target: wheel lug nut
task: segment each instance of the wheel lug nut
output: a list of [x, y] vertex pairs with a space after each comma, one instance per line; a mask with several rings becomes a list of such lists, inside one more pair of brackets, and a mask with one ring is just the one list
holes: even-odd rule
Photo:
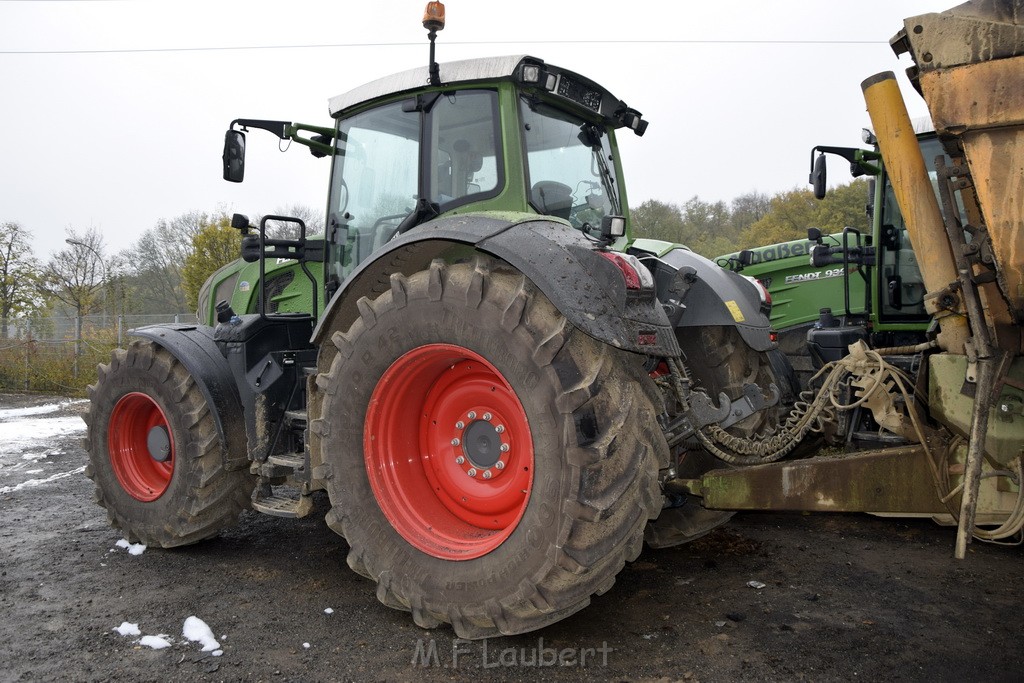
[[462, 456], [458, 456], [455, 460], [456, 464], [460, 465], [464, 464], [466, 458]]
[[454, 437], [451, 441], [451, 445], [453, 446], [457, 446], [461, 443], [459, 439]]
[[485, 470], [483, 474], [483, 478], [485, 479], [489, 479], [493, 476], [490, 470]]
[[509, 451], [510, 448], [508, 444], [503, 443], [500, 447], [500, 451], [504, 453]]
[[486, 421], [490, 421], [492, 418], [492, 414], [488, 412], [485, 412], [482, 417], [482, 419]]
[[505, 465], [504, 461], [500, 460], [498, 460], [494, 465], [496, 469], [500, 470], [504, 469]]
[[467, 472], [468, 476], [473, 477], [475, 477], [478, 471], [474, 468], [470, 468]]
[[470, 411], [467, 415], [468, 419], [472, 420], [476, 418], [476, 414], [475, 411]]
[[465, 425], [465, 423], [461, 420], [456, 423], [456, 428], [460, 430], [464, 429]]
[[504, 432], [505, 430], [504, 426], [499, 424], [495, 426], [495, 431], [500, 434]]

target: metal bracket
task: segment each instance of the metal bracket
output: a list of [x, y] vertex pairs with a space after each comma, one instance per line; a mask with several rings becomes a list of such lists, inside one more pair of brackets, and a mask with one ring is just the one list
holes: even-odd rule
[[742, 391], [743, 395], [733, 402], [724, 392], [719, 394], [719, 406], [715, 407], [710, 397], [699, 391], [695, 391], [690, 398], [690, 406], [694, 416], [694, 421], [697, 428], [716, 422], [720, 428], [725, 428], [759, 411], [777, 404], [780, 399], [780, 391], [773, 382], [769, 387], [769, 394], [766, 398], [759, 387], [754, 384], [745, 384]]
[[742, 398], [732, 403], [730, 415], [727, 419], [721, 421], [718, 426], [723, 429], [759, 411], [775, 405], [780, 401], [780, 391], [773, 382], [768, 388], [769, 394], [767, 398], [762, 394], [761, 390], [757, 385], [751, 384], [744, 385]]

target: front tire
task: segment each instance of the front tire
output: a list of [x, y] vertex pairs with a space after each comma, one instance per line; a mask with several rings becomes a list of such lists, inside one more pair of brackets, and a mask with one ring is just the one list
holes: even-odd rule
[[392, 276], [391, 289], [372, 301], [359, 301], [360, 316], [346, 333], [334, 333], [335, 355], [323, 354], [317, 385], [323, 393], [323, 419], [310, 424], [326, 470], [326, 485], [332, 504], [327, 523], [349, 541], [349, 567], [378, 582], [377, 598], [390, 607], [410, 611], [421, 628], [450, 622], [459, 638], [477, 638], [530, 631], [561, 620], [588, 605], [592, 595], [609, 590], [622, 566], [641, 552], [645, 522], [658, 513], [661, 500], [656, 481], [658, 463], [668, 456], [655, 421], [657, 392], [638, 358], [603, 344], [574, 329], [530, 281], [492, 260], [479, 259], [476, 263], [447, 266], [439, 261], [411, 277]]
[[237, 523], [241, 511], [248, 508], [255, 480], [247, 470], [226, 471], [212, 414], [194, 378], [171, 353], [149, 341], [133, 341], [126, 350], [114, 350], [110, 364], [99, 366], [97, 383], [89, 387], [90, 405], [84, 417], [88, 428], [84, 444], [90, 457], [85, 474], [96, 483], [95, 498], [106, 509], [111, 525], [123, 531], [129, 540], [163, 548], [195, 543]]

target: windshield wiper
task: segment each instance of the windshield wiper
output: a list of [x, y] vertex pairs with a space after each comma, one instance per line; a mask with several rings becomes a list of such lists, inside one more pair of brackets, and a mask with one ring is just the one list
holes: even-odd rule
[[584, 124], [578, 137], [582, 143], [591, 148], [595, 158], [604, 189], [609, 200], [613, 214], [619, 214], [621, 210], [616, 192], [615, 181], [604, 155], [602, 140], [603, 131], [593, 124]]

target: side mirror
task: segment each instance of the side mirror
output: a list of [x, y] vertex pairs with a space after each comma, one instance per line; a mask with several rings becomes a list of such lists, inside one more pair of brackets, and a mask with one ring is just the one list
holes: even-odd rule
[[827, 175], [825, 154], [821, 153], [814, 159], [811, 175], [810, 173], [809, 181], [812, 185], [815, 198], [822, 200], [826, 195], [826, 187]]
[[224, 151], [222, 155], [224, 180], [239, 183], [243, 181], [244, 175], [245, 143], [245, 135], [242, 131], [229, 129], [225, 135]]

